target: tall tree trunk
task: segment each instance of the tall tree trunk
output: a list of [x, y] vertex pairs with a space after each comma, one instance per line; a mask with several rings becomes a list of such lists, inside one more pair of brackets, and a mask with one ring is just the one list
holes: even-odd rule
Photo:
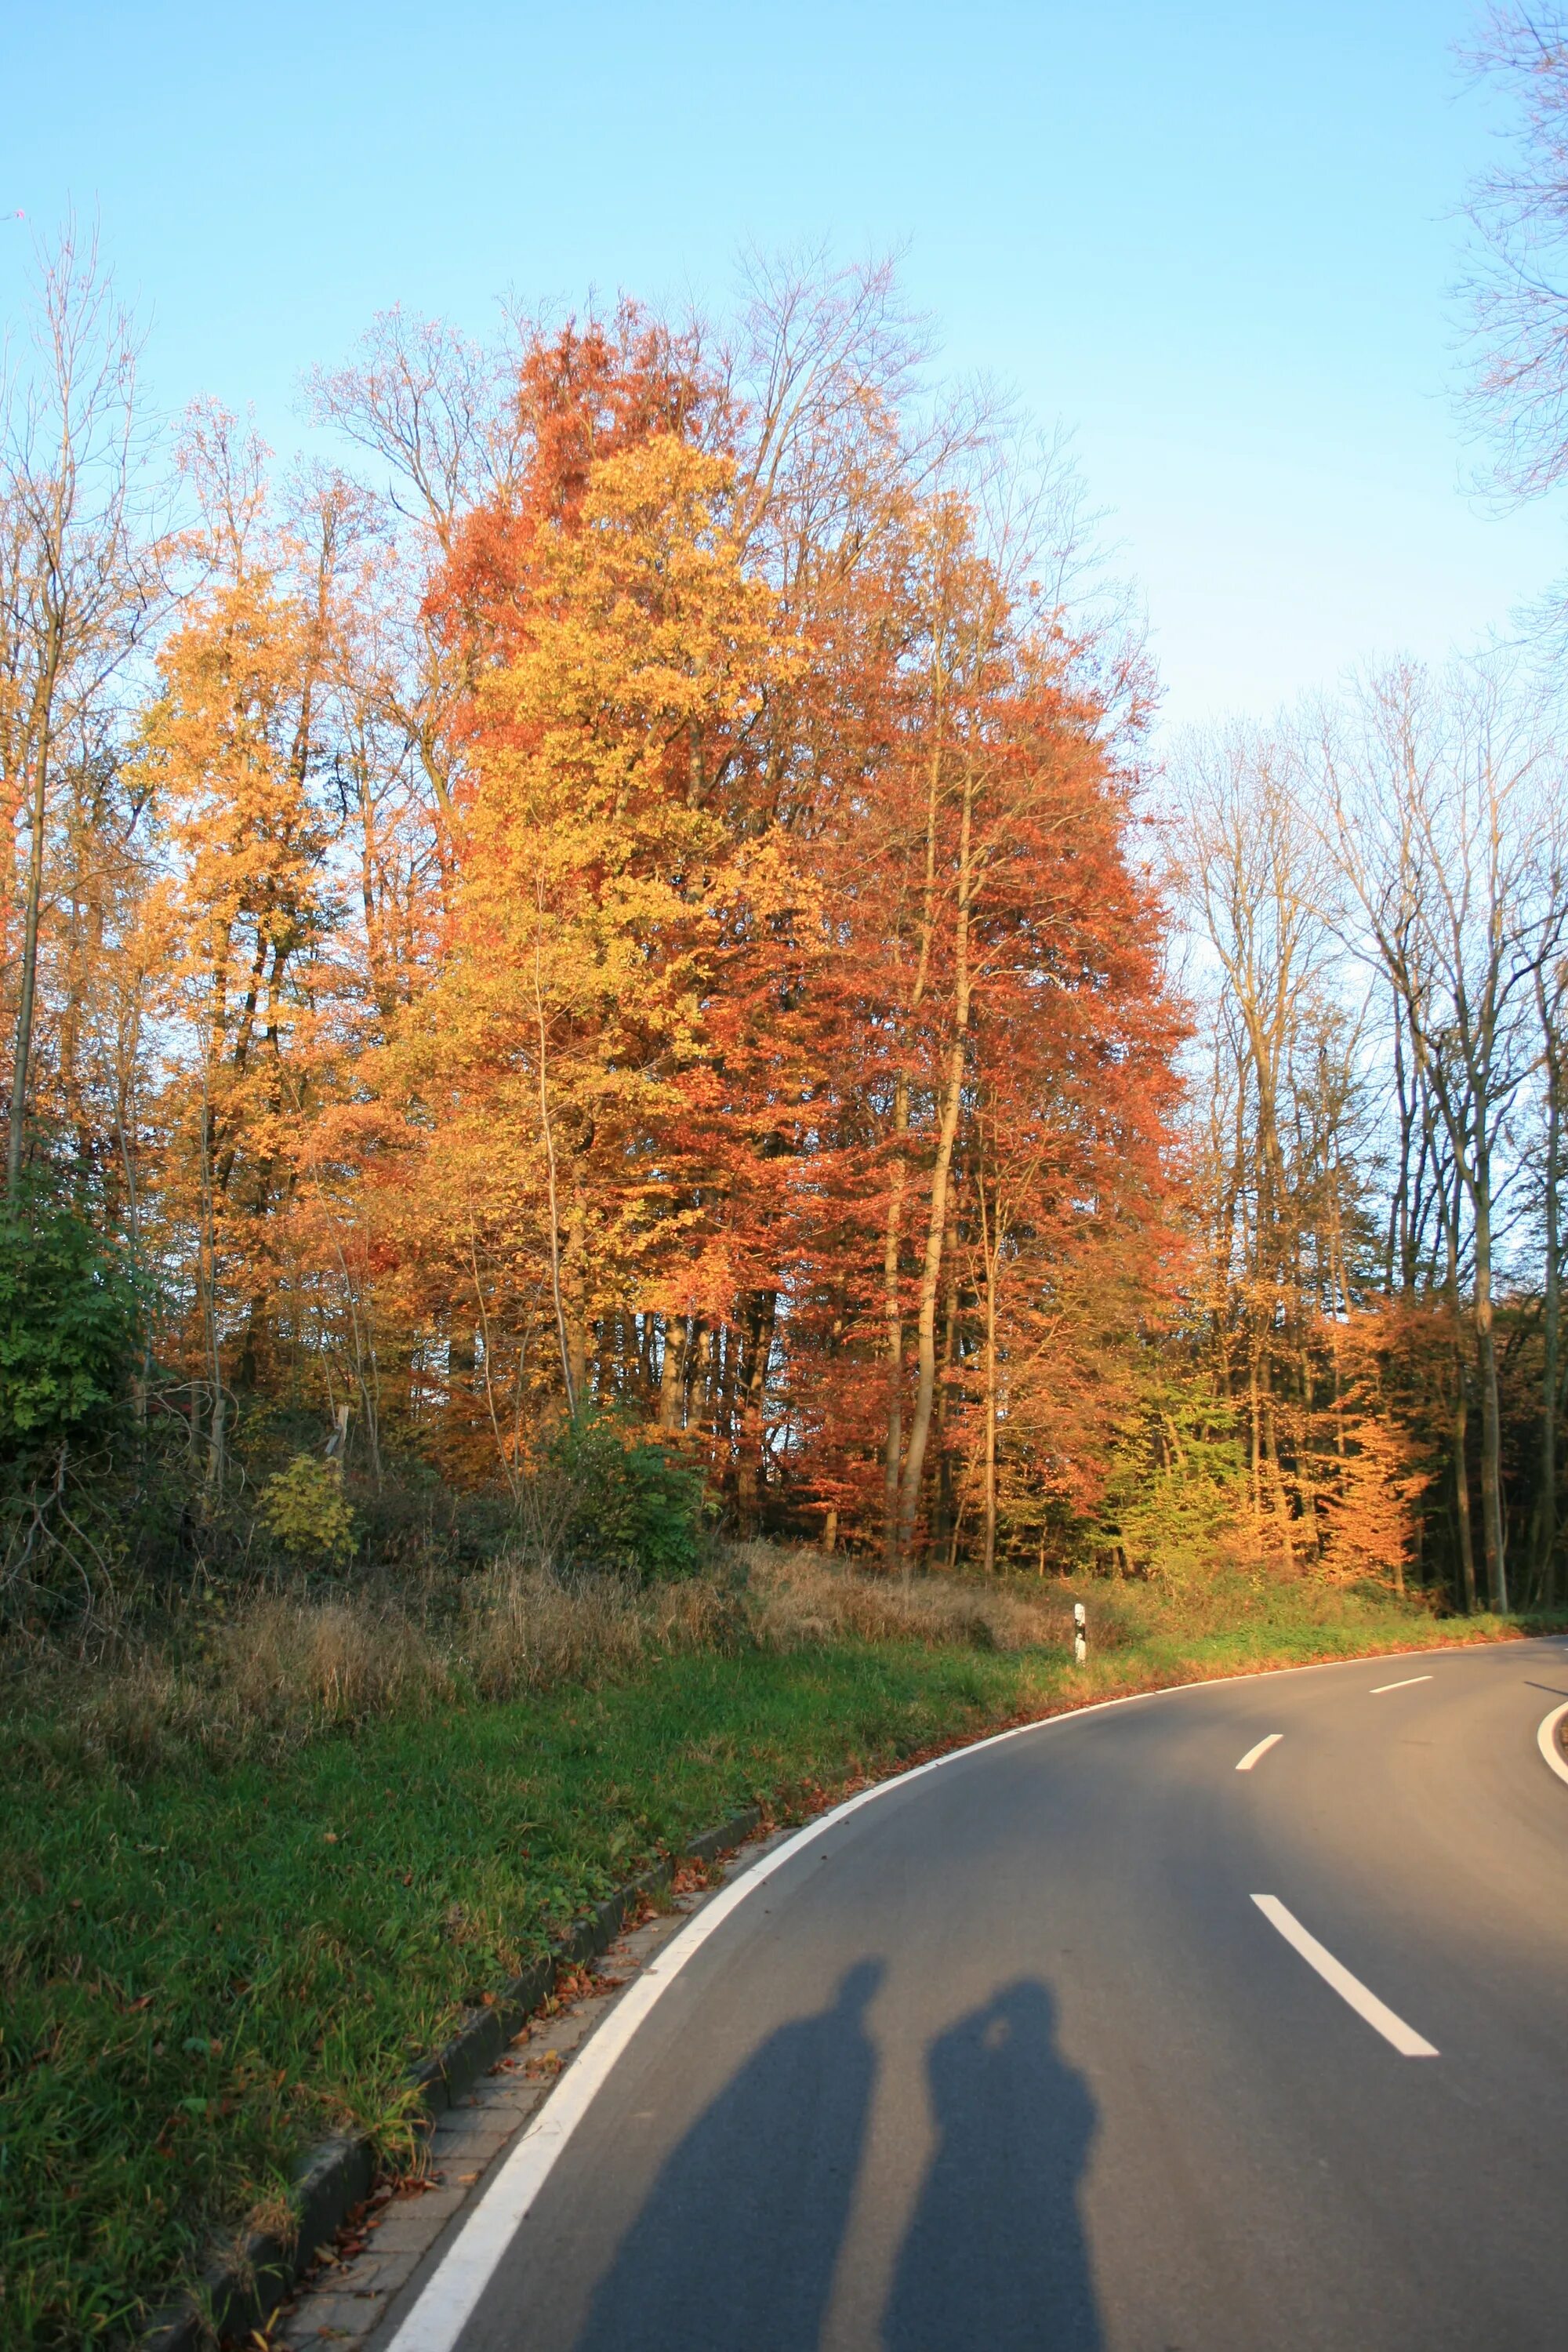
[[1560, 1189], [1562, 1171], [1563, 1066], [1559, 1025], [1563, 1005], [1562, 993], [1550, 1002], [1543, 976], [1537, 974], [1536, 991], [1542, 1025], [1547, 1081], [1547, 1123], [1544, 1179], [1545, 1258], [1543, 1286], [1541, 1431], [1533, 1550], [1535, 1590], [1541, 1606], [1555, 1606], [1557, 1532], [1557, 1442], [1560, 1397], [1562, 1238]]
[[983, 1180], [978, 1187], [984, 1285], [984, 1536], [983, 1568], [987, 1574], [994, 1573], [995, 1565], [997, 1504], [996, 1454], [997, 1412], [996, 1281], [1002, 1236], [999, 1217], [988, 1217]]
[[972, 849], [976, 779], [973, 761], [965, 768], [958, 861], [954, 947], [954, 1000], [953, 1030], [945, 1068], [919, 1301], [917, 1383], [908, 1447], [900, 1486], [899, 1550], [907, 1570], [919, 1511], [925, 1456], [931, 1431], [937, 1372], [936, 1318], [948, 1210], [948, 1191], [967, 1065], [972, 986], [969, 958], [969, 922], [973, 883]]
[[206, 1455], [203, 1485], [203, 1514], [210, 1518], [222, 1502], [226, 1473], [226, 1393], [224, 1386], [216, 1294], [216, 1246], [211, 1123], [204, 1061], [204, 1076], [200, 1147], [202, 1252], [205, 1262], [202, 1301], [204, 1340], [210, 1382], [210, 1398]]
[[715, 1335], [718, 1342], [714, 1385], [713, 1438], [720, 1459], [721, 1478], [728, 1476], [728, 1466], [734, 1453], [736, 1402], [739, 1385], [740, 1335], [732, 1323], [726, 1321]]
[[1452, 1364], [1454, 1385], [1452, 1435], [1456, 1526], [1463, 1606], [1467, 1614], [1475, 1614], [1478, 1599], [1468, 1464], [1468, 1404], [1459, 1292], [1458, 1221], [1459, 1211], [1457, 1181], [1453, 1199], [1443, 1203], [1447, 1253], [1447, 1288], [1453, 1342]]
[[[7, 1200], [14, 1209], [20, 1196], [27, 1098], [35, 1014], [38, 939], [47, 811], [47, 779], [50, 743], [47, 705], [37, 744], [31, 798], [29, 849], [24, 919], [24, 936], [7, 1137]], [[51, 673], [48, 682], [48, 704], [52, 702], [58, 646], [51, 648]]]
[[900, 1277], [904, 1192], [907, 1181], [907, 1150], [910, 1105], [908, 1079], [900, 1073], [895, 1083], [894, 1120], [894, 1152], [891, 1164], [883, 1262], [885, 1345], [889, 1388], [884, 1450], [884, 1552], [889, 1569], [896, 1565], [899, 1547], [899, 1483], [902, 1452], [903, 1371], [903, 1328]]
[[[900, 1276], [904, 1202], [908, 1182], [908, 1142], [910, 1109], [909, 1078], [901, 1069], [895, 1078], [893, 1159], [889, 1173], [889, 1199], [884, 1248], [884, 1307], [889, 1388], [884, 1457], [884, 1550], [889, 1570], [897, 1567], [900, 1552], [900, 1484], [903, 1443], [903, 1387], [904, 1338]], [[903, 1011], [908, 1023], [921, 1007], [929, 980], [937, 905], [936, 869], [943, 761], [942, 720], [946, 682], [939, 662], [931, 750], [928, 764], [919, 943], [916, 967]]]
[[935, 1506], [932, 1523], [933, 1549], [940, 1556], [951, 1549], [955, 1531], [955, 1498], [950, 1432], [952, 1377], [958, 1355], [959, 1342], [958, 1286], [952, 1269], [956, 1256], [956, 1235], [950, 1223], [945, 1246], [947, 1267], [942, 1338], [935, 1422], [937, 1454]]
[[[575, 1419], [585, 1393], [587, 1335], [579, 1296], [575, 1328], [568, 1317], [561, 1246], [557, 1163], [549, 1092], [548, 1034], [542, 976], [542, 935], [544, 915], [542, 877], [536, 877], [537, 922], [533, 943], [533, 990], [537, 1040], [537, 1075], [540, 1126], [546, 1167], [549, 1254], [552, 1302], [568, 1417]], [[583, 1223], [580, 1192], [574, 1198], [573, 1233], [580, 1255]], [[568, 1255], [572, 1255], [574, 1244], [569, 1240]]]
[[574, 1415], [587, 1411], [591, 1403], [588, 1375], [590, 1332], [587, 1307], [586, 1213], [580, 1186], [574, 1190], [565, 1251], [560, 1262], [563, 1362], [568, 1411]]
[[[1413, 1174], [1419, 1106], [1415, 1075], [1407, 1068], [1405, 1040], [1406, 1018], [1402, 999], [1396, 989], [1393, 998], [1394, 1078], [1398, 1131], [1394, 1165], [1395, 1181], [1390, 1201], [1385, 1255], [1384, 1287], [1392, 1297], [1396, 1288], [1407, 1302], [1414, 1298], [1416, 1286], [1416, 1242], [1413, 1198]], [[1423, 1150], [1426, 1143], [1426, 1122], [1421, 1130]]]
[[1481, 1484], [1483, 1542], [1489, 1604], [1497, 1613], [1507, 1613], [1509, 1605], [1501, 1485], [1501, 1428], [1494, 1320], [1489, 1159], [1484, 1141], [1477, 1149], [1476, 1182], [1473, 1194], [1475, 1263], [1475, 1321], [1482, 1413]]
[[1479, 1599], [1471, 1517], [1471, 1504], [1468, 1459], [1468, 1413], [1465, 1368], [1460, 1351], [1456, 1348], [1454, 1366], [1454, 1405], [1451, 1423], [1455, 1497], [1456, 1530], [1458, 1549], [1463, 1605], [1467, 1614], [1475, 1614]]
[[737, 1508], [742, 1532], [749, 1536], [759, 1533], [767, 1373], [776, 1315], [776, 1293], [758, 1294], [747, 1317], [737, 1454]]

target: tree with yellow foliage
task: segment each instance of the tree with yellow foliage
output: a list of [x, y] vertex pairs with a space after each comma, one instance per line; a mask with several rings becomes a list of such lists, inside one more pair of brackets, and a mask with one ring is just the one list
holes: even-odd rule
[[683, 1124], [700, 1114], [707, 1082], [706, 1008], [721, 947], [718, 908], [731, 884], [753, 726], [792, 657], [768, 589], [746, 572], [725, 509], [733, 480], [729, 462], [658, 434], [595, 465], [579, 510], [547, 521], [533, 544], [530, 603], [521, 647], [480, 686], [461, 883], [450, 962], [424, 1009], [420, 1063], [433, 1199], [449, 1222], [506, 1254], [522, 1234], [542, 1252], [564, 1396], [574, 1409], [588, 1396], [590, 1322], [602, 1308], [647, 1307], [668, 1297], [676, 1259], [694, 1249], [711, 1201], [684, 1169]]
[[231, 1356], [247, 1382], [266, 1345], [279, 1219], [293, 1190], [293, 1138], [307, 1107], [321, 1042], [325, 950], [338, 912], [327, 862], [333, 829], [320, 787], [331, 632], [330, 560], [301, 563], [302, 549], [262, 531], [261, 451], [234, 443], [230, 419], [198, 418], [193, 446], [209, 519], [194, 550], [205, 576], [158, 656], [159, 692], [142, 717], [137, 767], [153, 800], [167, 870], [157, 896], [165, 1004], [184, 1043], [170, 1066], [163, 1115], [167, 1149], [165, 1209], [195, 1239], [195, 1392], [205, 1402], [206, 1490], [215, 1500], [223, 1487]]

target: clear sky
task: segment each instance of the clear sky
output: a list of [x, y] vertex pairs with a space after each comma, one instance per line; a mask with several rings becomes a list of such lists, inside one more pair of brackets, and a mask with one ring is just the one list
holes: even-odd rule
[[[296, 383], [310, 362], [339, 358], [372, 311], [398, 300], [484, 331], [500, 290], [579, 301], [589, 288], [722, 302], [737, 247], [830, 236], [845, 254], [905, 242], [909, 290], [940, 322], [950, 363], [1008, 381], [1040, 415], [1069, 422], [1091, 488], [1146, 595], [1173, 719], [1269, 708], [1365, 654], [1472, 642], [1568, 566], [1558, 513], [1493, 514], [1463, 488], [1470, 464], [1450, 404], [1457, 204], [1491, 135], [1452, 58], [1474, 15], [1454, 0], [602, 0], [595, 6], [506, 0], [2, 0], [0, 77], [13, 94], [0, 135], [0, 206], [47, 229], [68, 201], [100, 211], [106, 246], [154, 318], [149, 363], [158, 400], [174, 407], [200, 391], [255, 408], [275, 446], [297, 445]], [[28, 226], [0, 223], [0, 309], [13, 316], [23, 296]]]

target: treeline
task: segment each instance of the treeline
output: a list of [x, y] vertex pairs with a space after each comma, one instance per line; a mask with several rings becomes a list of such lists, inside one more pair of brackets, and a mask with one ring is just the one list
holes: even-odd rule
[[[1149, 686], [1133, 640], [1068, 611], [1076, 493], [1057, 459], [1024, 464], [982, 402], [921, 393], [921, 347], [885, 270], [762, 275], [726, 332], [639, 310], [551, 327], [518, 318], [494, 350], [395, 312], [377, 320], [349, 366], [313, 380], [313, 409], [362, 462], [271, 480], [252, 434], [210, 405], [179, 428], [173, 495], [135, 416], [131, 339], [95, 258], [64, 250], [47, 280], [39, 363], [4, 493], [9, 559], [4, 762], [11, 856], [1, 904], [13, 1085], [13, 1254], [64, 1202], [110, 1243], [143, 1306], [134, 1412], [184, 1466], [185, 1538], [198, 1541], [283, 1447], [331, 1442], [371, 1492], [418, 1464], [455, 1486], [497, 1486], [521, 1506], [564, 1415], [616, 1414], [693, 1456], [730, 1517], [907, 1558], [1044, 1554], [1093, 1494], [1134, 1344], [1170, 1248], [1168, 1145], [1180, 1019], [1163, 981], [1163, 914], [1137, 849], [1132, 796]], [[63, 1528], [90, 1431], [56, 1402], [37, 1413], [24, 1583]]]
[[1268, 735], [1232, 734], [1191, 746], [1177, 782], [1179, 871], [1209, 980], [1210, 1015], [1193, 1138], [1194, 1207], [1206, 1240], [1206, 1272], [1193, 1302], [1195, 1346], [1221, 1395], [1240, 1409], [1252, 1518], [1277, 1555], [1412, 1575], [1468, 1607], [1558, 1603], [1564, 1076], [1568, 1064], [1568, 820], [1549, 694], [1519, 666], [1485, 661], [1436, 674], [1396, 665]]
[[[3, 484], [1, 979], [12, 1059], [0, 1328], [6, 1615], [29, 1622], [134, 1580], [245, 1557], [258, 1538], [327, 1559], [397, 1543], [468, 1495], [548, 1553], [576, 1485], [616, 1489], [615, 1556], [658, 1546], [700, 1486], [731, 1528], [805, 1536], [878, 1559], [1197, 1575], [1218, 1559], [1341, 1580], [1419, 1581], [1462, 1605], [1556, 1597], [1563, 912], [1550, 740], [1541, 709], [1498, 675], [1390, 676], [1312, 727], [1194, 745], [1169, 778], [1149, 773], [1152, 680], [1136, 633], [1096, 582], [1071, 470], [977, 395], [938, 397], [888, 270], [760, 270], [730, 321], [667, 320], [634, 304], [564, 324], [512, 316], [493, 347], [393, 311], [309, 395], [345, 460], [273, 476], [251, 431], [210, 404], [155, 435], [137, 411], [134, 334], [95, 255], [66, 241], [45, 270], [33, 370], [14, 395]], [[1172, 925], [1198, 948], [1181, 988], [1170, 983]]]
[[[1279, 1561], [1411, 1578], [1460, 1607], [1562, 1607], [1563, 1207], [1568, 882], [1560, 683], [1566, 604], [1563, 583], [1516, 622], [1514, 652], [1436, 671], [1392, 663], [1269, 732], [1234, 731], [1187, 748], [1172, 794], [1175, 878], [1195, 941], [1194, 986], [1205, 1010], [1192, 1131], [1193, 1205], [1206, 1265], [1189, 1303], [1189, 1360], [1238, 1420], [1253, 1539]], [[1458, 320], [1470, 365], [1465, 407], [1505, 500], [1551, 493], [1568, 476], [1568, 337], [1562, 261], [1568, 240], [1568, 10], [1498, 1], [1479, 20], [1465, 65], [1502, 102], [1507, 136], [1468, 194]], [[1173, 1413], [1142, 1455], [1195, 1467], [1210, 1421], [1185, 1435]]]

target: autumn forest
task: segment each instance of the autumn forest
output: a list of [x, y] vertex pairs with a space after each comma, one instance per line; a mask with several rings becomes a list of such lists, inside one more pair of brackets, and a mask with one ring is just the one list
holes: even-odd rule
[[343, 1568], [440, 1542], [567, 1547], [574, 1497], [612, 1456], [672, 1511], [698, 1496], [709, 1528], [801, 1538], [876, 1567], [1191, 1580], [1218, 1559], [1249, 1574], [1424, 1591], [1446, 1608], [1549, 1606], [1560, 1599], [1562, 1175], [1568, 999], [1564, 833], [1550, 698], [1520, 661], [1377, 667], [1271, 729], [1162, 735], [1156, 671], [1068, 452], [983, 391], [942, 383], [889, 267], [756, 266], [729, 316], [672, 318], [628, 299], [571, 317], [509, 313], [494, 343], [395, 310], [308, 387], [337, 462], [279, 467], [245, 421], [211, 404], [158, 421], [137, 394], [138, 332], [89, 237], [51, 249], [0, 483], [0, 1007], [9, 1066], [3, 1609], [14, 1626], [100, 1622], [160, 1581], [313, 1548]]

